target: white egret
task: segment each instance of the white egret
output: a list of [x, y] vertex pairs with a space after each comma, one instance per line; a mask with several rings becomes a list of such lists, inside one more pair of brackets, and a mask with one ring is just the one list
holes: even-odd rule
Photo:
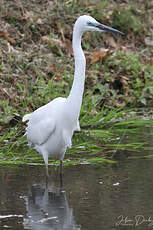
[[67, 149], [71, 147], [73, 141], [71, 141], [74, 131], [80, 130], [79, 117], [84, 89], [85, 75], [86, 61], [81, 45], [81, 40], [83, 32], [88, 31], [93, 31], [110, 32], [114, 33], [123, 34], [123, 33], [117, 30], [99, 23], [92, 16], [83, 15], [78, 18], [75, 23], [73, 31], [73, 38], [72, 42], [75, 62], [75, 67], [74, 78], [71, 90], [69, 96], [66, 98], [59, 97], [53, 100], [47, 104], [39, 108], [30, 114], [26, 114], [23, 118], [23, 122], [28, 121], [28, 124], [26, 130], [26, 134], [29, 145], [34, 147], [43, 157], [46, 167], [46, 175], [48, 178], [48, 156], [59, 157], [60, 161], [60, 174], [62, 174], [62, 164], [65, 153]]

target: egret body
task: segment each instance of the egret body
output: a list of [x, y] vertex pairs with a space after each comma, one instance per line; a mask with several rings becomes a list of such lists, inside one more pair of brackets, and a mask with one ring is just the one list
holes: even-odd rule
[[34, 147], [43, 157], [46, 167], [46, 174], [48, 177], [48, 156], [59, 157], [60, 161], [60, 173], [62, 173], [62, 163], [66, 150], [71, 147], [73, 141], [71, 141], [74, 131], [80, 130], [79, 121], [79, 117], [84, 89], [85, 75], [86, 61], [81, 45], [81, 41], [82, 35], [84, 31], [103, 31], [115, 33], [122, 34], [121, 32], [117, 30], [99, 23], [95, 19], [90, 16], [83, 15], [85, 16], [81, 16], [76, 20], [73, 31], [73, 38], [72, 43], [74, 55], [75, 63], [75, 67], [74, 78], [71, 90], [69, 96], [66, 98], [59, 97], [53, 100], [47, 104], [39, 108], [30, 114], [26, 114], [23, 118], [23, 122], [28, 121], [26, 130], [26, 134], [29, 145]]

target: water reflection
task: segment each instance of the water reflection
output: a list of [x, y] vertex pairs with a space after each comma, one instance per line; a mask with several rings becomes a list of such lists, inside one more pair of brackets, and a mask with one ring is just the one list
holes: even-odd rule
[[139, 222], [137, 229], [142, 230], [147, 229], [150, 223], [149, 218], [153, 219], [153, 182], [152, 178], [153, 172], [153, 160], [142, 159], [140, 160], [126, 160], [113, 165], [83, 165], [64, 168], [64, 180], [63, 185], [65, 192], [62, 192], [59, 185], [58, 171], [54, 167], [50, 167], [50, 176], [48, 186], [46, 188], [44, 173], [44, 169], [39, 166], [32, 167], [20, 167], [14, 168], [0, 167], [0, 229], [8, 229], [15, 230], [19, 229], [34, 230], [87, 230], [95, 230], [107, 229], [112, 230], [125, 229], [126, 220], [130, 220], [134, 228], [140, 219], [140, 214], [142, 223]]
[[77, 226], [74, 220], [73, 211], [73, 209], [69, 206], [66, 195], [66, 192], [62, 191], [61, 189], [57, 187], [52, 184], [45, 185], [39, 184], [35, 184], [31, 186], [28, 197], [25, 197], [27, 213], [27, 216], [24, 220], [24, 226], [26, 229], [29, 228], [35, 230], [50, 230], [54, 229], [59, 230], [78, 230], [81, 228]]

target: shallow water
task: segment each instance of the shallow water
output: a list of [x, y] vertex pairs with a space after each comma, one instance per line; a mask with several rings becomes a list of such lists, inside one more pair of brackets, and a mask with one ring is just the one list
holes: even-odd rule
[[114, 165], [100, 165], [96, 166], [90, 165], [81, 165], [68, 167], [64, 167], [63, 188], [61, 188], [58, 173], [58, 167], [50, 166], [50, 177], [47, 187], [44, 175], [45, 169], [39, 166], [9, 167], [0, 167], [0, 229], [9, 229], [56, 230], [95, 230], [107, 229], [111, 230], [116, 229], [130, 229], [136, 227], [139, 229], [144, 229], [153, 228], [153, 160], [149, 159], [138, 159], [136, 160], [126, 160]]

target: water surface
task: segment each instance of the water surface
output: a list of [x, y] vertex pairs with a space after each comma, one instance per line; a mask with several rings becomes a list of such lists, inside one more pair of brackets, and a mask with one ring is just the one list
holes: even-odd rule
[[114, 165], [81, 165], [68, 167], [64, 167], [63, 186], [61, 189], [58, 173], [58, 167], [50, 166], [50, 178], [47, 187], [44, 174], [46, 170], [40, 166], [4, 167], [0, 167], [0, 229], [10, 229], [55, 230], [79, 230], [124, 229], [132, 229], [130, 228], [144, 229], [153, 228], [153, 160], [149, 159], [139, 159], [135, 160], [126, 160]]

